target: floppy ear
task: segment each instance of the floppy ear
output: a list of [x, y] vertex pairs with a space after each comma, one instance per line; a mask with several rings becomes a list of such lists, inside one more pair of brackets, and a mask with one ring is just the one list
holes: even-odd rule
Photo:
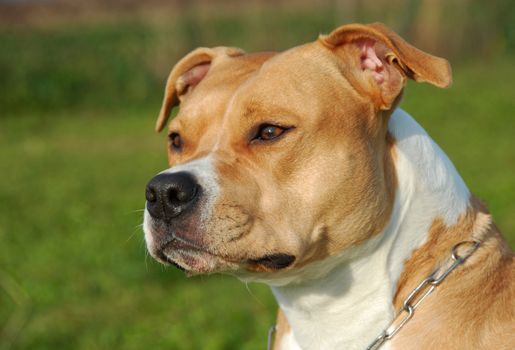
[[162, 130], [168, 119], [172, 108], [180, 103], [185, 96], [207, 75], [212, 64], [219, 58], [224, 56], [233, 57], [245, 54], [241, 49], [228, 47], [217, 47], [215, 48], [198, 48], [191, 52], [179, 61], [172, 69], [168, 77], [166, 85], [164, 99], [162, 105], [156, 124], [155, 128], [157, 132]]
[[394, 32], [379, 22], [367, 25], [357, 24], [343, 25], [329, 34], [320, 36], [319, 41], [328, 48], [343, 61], [341, 67], [352, 85], [357, 84], [358, 89], [362, 90], [371, 95], [378, 108], [382, 110], [388, 110], [392, 108], [406, 83], [407, 77], [419, 82], [427, 82], [439, 87], [448, 87], [452, 82], [452, 75], [450, 66], [447, 60], [426, 53], [410, 45]]

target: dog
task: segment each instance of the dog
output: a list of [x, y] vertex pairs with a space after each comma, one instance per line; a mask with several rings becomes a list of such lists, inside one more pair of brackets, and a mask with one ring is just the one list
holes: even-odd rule
[[143, 228], [148, 252], [161, 263], [174, 265], [189, 275], [225, 272], [244, 280], [269, 284], [279, 305], [273, 349], [513, 349], [515, 345], [515, 281], [514, 255], [496, 228], [485, 206], [471, 193], [449, 159], [415, 120], [398, 106], [408, 79], [445, 88], [453, 82], [449, 62], [417, 49], [381, 23], [344, 25], [312, 42], [281, 52], [246, 53], [231, 47], [197, 48], [179, 61], [169, 75], [156, 130], [164, 129], [173, 107], [180, 105], [179, 112], [169, 125], [168, 160], [171, 167], [156, 175], [147, 185]]

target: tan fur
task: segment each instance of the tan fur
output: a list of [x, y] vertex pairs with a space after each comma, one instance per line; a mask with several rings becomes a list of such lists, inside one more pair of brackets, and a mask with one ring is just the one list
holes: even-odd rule
[[[170, 165], [174, 165], [200, 158], [212, 152], [220, 178], [221, 194], [209, 223], [210, 235], [204, 234], [211, 252], [231, 262], [237, 262], [276, 252], [285, 252], [297, 256], [296, 267], [304, 266], [307, 262], [324, 258], [365, 240], [382, 229], [390, 216], [395, 186], [392, 160], [386, 133], [387, 117], [377, 115], [367, 101], [369, 97], [358, 94], [338, 71], [331, 51], [325, 49], [318, 41], [275, 56], [268, 54], [218, 58], [217, 65], [213, 64], [204, 80], [184, 98], [179, 114], [170, 125], [170, 132], [180, 132], [184, 141], [184, 150], [179, 154], [169, 150]], [[268, 145], [249, 145], [249, 131], [266, 121], [296, 126], [284, 140]], [[276, 88], [287, 74], [292, 81], [278, 95]], [[300, 107], [296, 102], [307, 93], [315, 96]], [[325, 80], [307, 78], [322, 73], [327, 71]], [[316, 183], [334, 183], [333, 187], [321, 188]], [[337, 235], [343, 225], [349, 234]], [[227, 216], [227, 208], [231, 208], [231, 215]], [[319, 103], [325, 100], [334, 101], [330, 103]], [[303, 71], [296, 69], [302, 64]], [[216, 143], [218, 148], [213, 152]]]
[[429, 237], [426, 243], [415, 251], [410, 259], [406, 261], [404, 270], [398, 283], [394, 304], [397, 310], [401, 308], [403, 301], [411, 291], [439, 264], [446, 262], [449, 258], [452, 247], [460, 241], [478, 239], [482, 242], [480, 248], [462, 265], [457, 268], [417, 309], [413, 318], [392, 341], [393, 349], [407, 349], [416, 343], [418, 349], [512, 349], [515, 344], [515, 263], [513, 254], [499, 233], [485, 207], [477, 199], [473, 199], [469, 210], [453, 227], [447, 227], [441, 219], [435, 219], [429, 233]]
[[[427, 54], [408, 44], [397, 35], [380, 24], [343, 26], [314, 42], [280, 53], [243, 54], [240, 50], [231, 48], [199, 49], [186, 56], [171, 72], [156, 130], [163, 128], [174, 105], [180, 103], [180, 111], [170, 124], [168, 131], [180, 133], [184, 148], [179, 152], [169, 148], [168, 158], [171, 166], [186, 163], [209, 155], [214, 160], [220, 191], [210, 216], [201, 226], [197, 221], [188, 224], [188, 237], [217, 260], [216, 270], [240, 268], [268, 273], [267, 269], [248, 262], [272, 253], [287, 253], [297, 258], [287, 269], [292, 270], [313, 261], [329, 257], [358, 244], [381, 232], [390, 219], [397, 183], [394, 170], [395, 140], [387, 133], [388, 118], [399, 101], [407, 78], [428, 82], [441, 87], [450, 85], [452, 78], [447, 61]], [[495, 335], [512, 336], [513, 332], [501, 328], [500, 321], [514, 318], [513, 309], [502, 309], [502, 305], [513, 304], [513, 257], [492, 225], [484, 233], [484, 244], [465, 266], [460, 267], [417, 311], [417, 315], [394, 341], [396, 347], [402, 349], [417, 347], [426, 349], [451, 348], [481, 348], [485, 344], [500, 344]], [[445, 258], [454, 244], [469, 237], [482, 209], [475, 203], [455, 227], [446, 227], [440, 219], [435, 219], [428, 241], [407, 262], [399, 283], [394, 303], [396, 308], [405, 296], [441, 259]], [[370, 73], [359, 68], [359, 44], [372, 39], [386, 70], [384, 84], [376, 85]], [[293, 126], [280, 140], [268, 143], [254, 143], [249, 139], [262, 123]], [[187, 73], [200, 64], [209, 64], [209, 69], [200, 82], [187, 83]], [[277, 341], [290, 329], [283, 314], [279, 312]], [[467, 309], [469, 303], [491, 305], [478, 314]]]

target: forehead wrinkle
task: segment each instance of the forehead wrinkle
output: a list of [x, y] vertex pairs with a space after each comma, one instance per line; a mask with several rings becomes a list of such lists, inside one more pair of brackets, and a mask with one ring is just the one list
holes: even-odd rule
[[[262, 74], [265, 69], [272, 63], [278, 59], [282, 54], [281, 53], [270, 58], [266, 61], [253, 72], [249, 76], [247, 79], [242, 82], [234, 92], [231, 98], [223, 118], [223, 125], [225, 125], [230, 117], [236, 101], [238, 97], [244, 93], [247, 88], [258, 81]], [[240, 116], [244, 119], [249, 119], [256, 115], [256, 114], [260, 112], [264, 112], [268, 110], [262, 103], [253, 98], [249, 100], [251, 101], [246, 101], [242, 112]]]
[[[220, 131], [214, 147], [213, 152], [219, 148], [220, 142], [225, 132], [228, 128], [229, 121], [233, 113], [232, 113], [238, 97], [239, 97], [240, 93], [245, 87], [250, 85], [253, 80], [255, 80], [258, 74], [262, 67], [261, 65], [260, 67], [250, 74], [248, 78], [243, 81], [235, 90], [231, 97], [226, 109], [223, 115], [222, 120]], [[241, 116], [248, 117], [254, 114], [249, 110], [245, 110]]]
[[174, 128], [181, 129], [184, 127], [183, 123], [184, 125], [183, 119], [179, 118], [177, 118], [175, 123], [173, 123], [177, 125], [176, 126], [172, 124], [171, 123], [172, 128], [170, 129], [176, 129]]
[[[259, 61], [254, 62], [242, 56], [241, 57], [225, 59], [215, 64], [210, 68], [209, 72], [199, 85], [194, 88], [181, 103], [179, 112], [174, 119], [179, 119], [181, 128], [189, 125], [199, 117], [213, 113], [213, 106], [221, 104], [226, 106], [220, 108], [220, 114], [223, 114], [227, 108], [227, 104], [236, 89], [258, 68]], [[207, 104], [211, 101], [211, 105]]]

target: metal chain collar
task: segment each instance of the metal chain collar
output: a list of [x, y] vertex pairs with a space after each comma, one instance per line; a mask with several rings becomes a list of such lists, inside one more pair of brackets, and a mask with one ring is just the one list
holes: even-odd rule
[[[458, 266], [466, 261], [479, 247], [481, 242], [477, 240], [471, 241], [462, 241], [454, 246], [451, 251], [451, 258], [448, 263], [449, 267], [436, 269], [417, 286], [408, 296], [404, 301], [402, 308], [398, 312], [390, 324], [365, 350], [377, 350], [387, 341], [392, 339], [406, 324], [414, 315], [415, 311], [422, 301], [433, 292], [436, 287], [440, 285], [447, 276]], [[271, 350], [274, 333], [276, 332], [276, 324], [268, 330], [267, 350]], [[464, 246], [469, 246], [469, 250], [464, 255], [459, 255], [458, 249]]]
[[[446, 268], [437, 268], [416, 287], [408, 296], [404, 301], [401, 309], [396, 315], [390, 324], [365, 350], [377, 350], [387, 341], [392, 339], [406, 324], [414, 315], [415, 310], [426, 297], [433, 292], [436, 287], [440, 285], [447, 276], [459, 265], [465, 262], [478, 248], [481, 242], [477, 240], [471, 241], [463, 241], [457, 244], [452, 248], [451, 253], [450, 266]], [[460, 256], [457, 250], [463, 246], [470, 246], [470, 249], [464, 254]]]
[[270, 327], [268, 331], [267, 344], [267, 350], [272, 350], [273, 343], [273, 339], [274, 335], [275, 334], [277, 330], [277, 326], [275, 325], [274, 325]]

